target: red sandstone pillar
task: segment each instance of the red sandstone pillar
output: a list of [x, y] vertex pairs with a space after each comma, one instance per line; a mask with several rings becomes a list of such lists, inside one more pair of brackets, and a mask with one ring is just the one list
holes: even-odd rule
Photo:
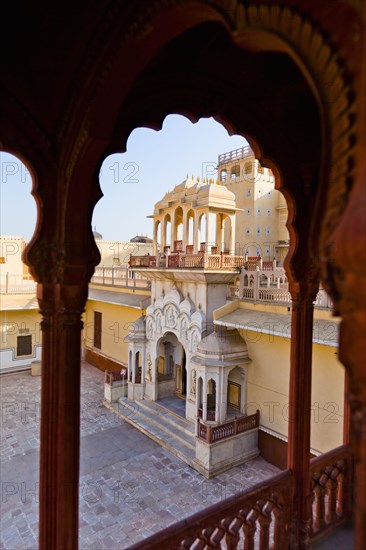
[[81, 315], [86, 296], [81, 287], [67, 287], [63, 285], [51, 284], [38, 285], [38, 296], [43, 317], [42, 326], [42, 377], [41, 410], [40, 482], [39, 546], [40, 550], [59, 549], [78, 549], [78, 501], [79, 487], [80, 395]]
[[343, 432], [343, 444], [347, 444], [350, 443], [350, 434], [351, 412], [349, 400], [349, 374], [345, 368], [344, 391], [344, 409]]
[[294, 476], [295, 490], [293, 506], [291, 542], [290, 546], [292, 550], [298, 548], [305, 549], [310, 547], [310, 539], [311, 504], [312, 498], [309, 477], [311, 394], [312, 348], [313, 324], [313, 302], [315, 294], [307, 289], [303, 292], [300, 292], [293, 296], [292, 309], [290, 372], [289, 413], [288, 449], [288, 468], [292, 471]]

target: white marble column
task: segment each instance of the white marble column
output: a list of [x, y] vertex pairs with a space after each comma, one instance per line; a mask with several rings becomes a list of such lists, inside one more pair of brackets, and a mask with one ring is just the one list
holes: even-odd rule
[[194, 211], [194, 215], [193, 234], [193, 246], [194, 244], [193, 253], [197, 254], [199, 249], [200, 235], [199, 219], [199, 215], [198, 211]]
[[231, 254], [235, 254], [235, 215], [230, 215], [230, 252]]
[[208, 253], [210, 252], [209, 248], [212, 243], [211, 228], [211, 212], [207, 212], [206, 215], [206, 239], [205, 237], [206, 245], [206, 252]]
[[177, 241], [177, 237], [176, 218], [175, 211], [172, 211], [171, 216], [171, 229], [170, 250], [173, 251], [174, 249], [174, 243], [176, 239]]
[[186, 252], [186, 246], [188, 243], [188, 225], [187, 210], [184, 210], [183, 213], [183, 222], [182, 241], [182, 249], [185, 254]]

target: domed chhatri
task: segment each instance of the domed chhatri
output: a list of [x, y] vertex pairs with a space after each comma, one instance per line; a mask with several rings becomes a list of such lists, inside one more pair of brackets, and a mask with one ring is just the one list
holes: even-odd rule
[[95, 240], [103, 240], [103, 238], [102, 234], [96, 231], [96, 226], [95, 226], [93, 231], [93, 235]]
[[246, 343], [241, 337], [238, 331], [235, 329], [229, 330], [224, 329], [220, 330], [216, 330], [203, 338], [201, 342], [198, 344], [196, 354], [193, 360], [197, 361], [203, 364], [210, 360], [215, 362], [219, 361], [223, 364], [233, 361], [237, 363], [242, 359], [246, 361], [248, 357], [248, 351]]

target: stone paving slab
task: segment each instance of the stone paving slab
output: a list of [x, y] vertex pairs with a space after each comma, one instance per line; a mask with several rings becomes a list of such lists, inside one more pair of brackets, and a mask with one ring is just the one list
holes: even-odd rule
[[[121, 550], [165, 527], [206, 507], [231, 496], [277, 473], [278, 469], [266, 462], [260, 457], [211, 479], [207, 480], [177, 457], [122, 420], [114, 413], [103, 406], [104, 377], [102, 372], [84, 362], [82, 370], [81, 437], [80, 513], [79, 545], [81, 550]], [[0, 376], [0, 392], [3, 407], [1, 421], [2, 442], [0, 548], [4, 550], [37, 548], [38, 528], [39, 403], [40, 378], [31, 376], [29, 372]]]

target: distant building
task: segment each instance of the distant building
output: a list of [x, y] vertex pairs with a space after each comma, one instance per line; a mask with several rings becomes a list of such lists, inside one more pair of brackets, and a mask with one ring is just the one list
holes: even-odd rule
[[139, 255], [143, 256], [153, 253], [153, 240], [143, 236], [137, 236], [129, 241], [105, 240], [102, 238], [96, 238], [96, 243], [101, 255], [101, 260], [97, 267], [127, 267], [131, 255], [139, 256]]
[[146, 236], [141, 235], [137, 235], [131, 239], [130, 240], [131, 243], [142, 243], [149, 244], [153, 243], [153, 240], [150, 238]]
[[38, 310], [39, 306], [35, 296], [36, 285], [29, 273], [27, 267], [22, 261], [22, 253], [25, 247], [26, 243], [22, 236], [0, 235], [0, 368], [0, 372], [29, 367], [32, 361], [40, 360], [41, 354], [41, 334], [40, 323], [41, 319]]
[[283, 195], [274, 188], [274, 177], [270, 169], [261, 166], [248, 146], [218, 156], [218, 180], [188, 177], [171, 191], [167, 192], [155, 206], [154, 213], [150, 217], [154, 219], [154, 243], [160, 242], [162, 251], [168, 246], [172, 252], [176, 242], [181, 242], [181, 250], [188, 253], [197, 253], [204, 247], [206, 252], [227, 253], [238, 255], [259, 256], [264, 260], [276, 260], [280, 266], [287, 253], [289, 245], [289, 235], [285, 224], [287, 219], [287, 206]]
[[[125, 340], [128, 344], [128, 373], [122, 377], [110, 378], [106, 386], [106, 396], [111, 402], [119, 400], [118, 411], [137, 427], [159, 439], [156, 430], [160, 413], [152, 404], [158, 402], [159, 408], [175, 399], [186, 423], [181, 431], [176, 427], [166, 436], [159, 436], [163, 445], [171, 445], [176, 430], [175, 451], [187, 463], [209, 477], [261, 453], [277, 466], [286, 467], [288, 422], [287, 418], [290, 356], [289, 340], [291, 299], [284, 270], [280, 265], [288, 248], [288, 235], [286, 227], [287, 207], [281, 194], [274, 190], [274, 177], [268, 169], [262, 169], [248, 147], [219, 156], [219, 181], [188, 177], [156, 203], [153, 214], [153, 254], [131, 256], [131, 268], [137, 277], [144, 277], [151, 282], [151, 303], [144, 314], [132, 324]], [[337, 345], [338, 322], [331, 317], [330, 302], [321, 288], [317, 298], [313, 337], [314, 411], [312, 422], [312, 452], [317, 455], [342, 443], [344, 370], [333, 353]], [[324, 393], [324, 381], [331, 376], [333, 380]], [[157, 416], [148, 429], [148, 420]], [[169, 413], [165, 410], [164, 417], [168, 423]], [[179, 438], [185, 441], [182, 448]]]
[[275, 258], [281, 265], [287, 254], [289, 243], [289, 235], [285, 225], [288, 213], [286, 202], [284, 196], [274, 188], [275, 181], [271, 170], [260, 165], [249, 147], [244, 147], [218, 156], [218, 180], [234, 193], [237, 207], [236, 218], [235, 249], [237, 254], [246, 254], [250, 256], [260, 256], [265, 260], [271, 260]]

